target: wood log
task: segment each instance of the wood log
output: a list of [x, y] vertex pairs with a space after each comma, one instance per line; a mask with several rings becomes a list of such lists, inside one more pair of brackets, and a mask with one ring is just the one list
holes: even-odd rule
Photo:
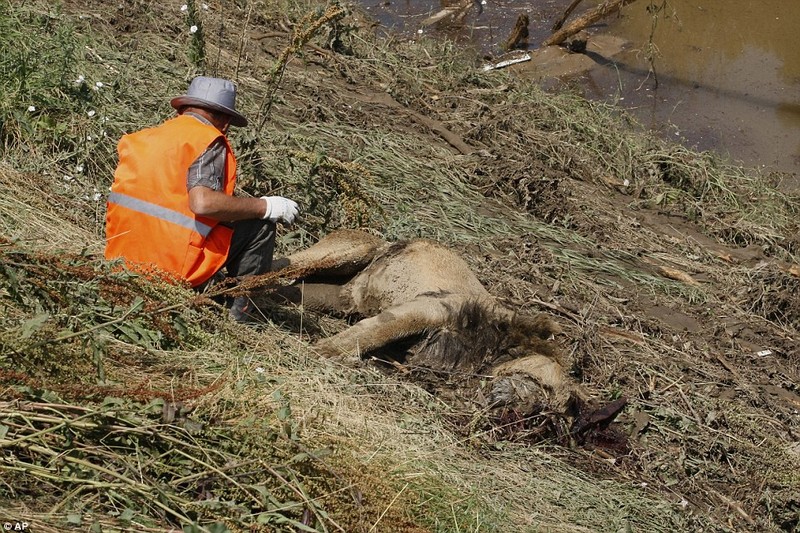
[[459, 21], [464, 18], [467, 12], [474, 4], [477, 5], [480, 10], [482, 10], [482, 5], [474, 0], [462, 0], [447, 6], [435, 14], [427, 18], [420, 23], [423, 28], [434, 24], [448, 17], [452, 16], [455, 21]]
[[527, 14], [520, 14], [517, 19], [515, 26], [503, 46], [503, 50], [510, 51], [522, 47], [527, 47], [527, 42], [529, 35], [529, 18]]
[[621, 8], [635, 1], [636, 0], [608, 0], [596, 8], [586, 13], [571, 23], [566, 27], [556, 32], [549, 38], [543, 42], [543, 46], [557, 45], [561, 43], [566, 39]]
[[566, 20], [582, 0], [573, 0], [560, 19], [553, 25], [552, 30], [554, 32], [558, 31], [562, 27]]

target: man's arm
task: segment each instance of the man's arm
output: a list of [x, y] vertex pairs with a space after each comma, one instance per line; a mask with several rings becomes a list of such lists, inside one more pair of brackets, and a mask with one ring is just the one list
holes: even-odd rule
[[261, 198], [254, 198], [230, 196], [222, 192], [203, 186], [194, 186], [189, 191], [189, 209], [197, 215], [207, 217], [217, 220], [227, 222], [250, 219], [260, 219], [264, 217], [268, 208], [268, 202]]
[[[211, 218], [224, 222], [232, 222], [238, 220], [262, 218], [266, 209], [264, 202], [256, 198], [234, 197], [223, 193], [226, 162], [227, 147], [222, 137], [219, 137], [206, 148], [191, 165], [187, 172], [187, 187], [190, 210], [197, 215]], [[191, 115], [202, 122], [207, 123], [202, 116]]]
[[293, 223], [298, 214], [298, 207], [295, 201], [277, 196], [267, 196], [259, 198], [237, 197], [225, 194], [223, 190], [224, 171], [226, 162], [226, 145], [220, 138], [210, 145], [189, 168], [187, 174], [187, 184], [189, 208], [194, 214], [211, 218], [223, 222], [254, 219], [267, 219], [273, 222]]

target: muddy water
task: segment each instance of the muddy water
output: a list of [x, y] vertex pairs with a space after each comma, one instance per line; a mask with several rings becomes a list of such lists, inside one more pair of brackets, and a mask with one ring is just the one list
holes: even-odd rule
[[[800, 2], [781, 0], [679, 0], [658, 1], [640, 0], [625, 8], [622, 17], [609, 21], [608, 31], [633, 43], [617, 57], [615, 66], [590, 72], [589, 77], [610, 96], [621, 83], [628, 102], [624, 105], [637, 107], [637, 114], [649, 126], [668, 134], [670, 129], [699, 149], [716, 149], [751, 166], [760, 165], [795, 173], [800, 163], [800, 10]], [[657, 13], [653, 41], [658, 50], [655, 60], [655, 72], [638, 88], [651, 66], [644, 56], [655, 18], [645, 8], [664, 4], [665, 8]]]
[[[560, 80], [583, 91], [588, 98], [613, 102], [632, 111], [643, 124], [664, 136], [698, 149], [713, 150], [747, 166], [759, 166], [782, 172], [797, 173], [800, 166], [800, 0], [637, 0], [616, 14], [590, 28], [590, 35], [618, 36], [626, 42], [622, 51], [604, 54], [602, 48], [590, 54], [592, 69]], [[436, 0], [362, 0], [364, 7], [387, 27], [410, 38], [425, 34], [447, 36], [486, 55], [497, 55], [520, 13], [530, 16], [530, 50], [550, 34], [550, 27], [561, 15], [571, 0], [483, 0], [482, 13], [474, 5], [460, 24], [442, 22], [422, 28], [422, 21], [442, 8]], [[599, 4], [599, 0], [584, 0], [568, 21]], [[796, 174], [785, 185], [796, 189], [799, 180]]]

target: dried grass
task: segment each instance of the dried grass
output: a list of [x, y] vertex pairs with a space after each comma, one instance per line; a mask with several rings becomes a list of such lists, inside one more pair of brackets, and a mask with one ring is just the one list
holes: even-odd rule
[[[48, 346], [85, 360], [95, 345], [104, 357], [105, 382], [92, 373], [60, 380], [1, 381], [2, 399], [36, 400], [42, 409], [66, 419], [81, 408], [99, 417], [105, 394], [122, 399], [113, 416], [140, 412], [151, 399], [182, 402], [189, 418], [163, 411], [139, 416], [186, 439], [179, 445], [198, 452], [186, 477], [226, 481], [231, 491], [253, 481], [247, 466], [228, 474], [227, 461], [261, 461], [260, 479], [298, 506], [277, 511], [246, 486], [230, 504], [246, 511], [235, 518], [215, 508], [204, 515], [183, 516], [187, 495], [176, 494], [170, 512], [139, 499], [131, 504], [143, 518], [134, 526], [119, 519], [128, 503], [91, 484], [113, 482], [98, 468], [78, 482], [47, 478], [53, 471], [13, 471], [20, 486], [5, 480], [15, 463], [4, 455], [0, 503], [9, 515], [30, 517], [41, 531], [58, 530], [78, 514], [85, 525], [145, 531], [192, 522], [198, 527], [257, 527], [254, 515], [313, 521], [315, 530], [557, 531], [782, 530], [797, 526], [796, 406], [791, 404], [798, 377], [796, 280], [783, 265], [797, 263], [797, 200], [770, 189], [767, 178], [625, 131], [626, 121], [613, 110], [566, 95], [552, 95], [500, 72], [482, 75], [449, 43], [399, 43], [345, 30], [360, 23], [354, 14], [295, 46], [287, 38], [311, 7], [249, 2], [240, 11], [205, 14], [206, 64], [215, 74], [239, 76], [241, 108], [256, 124], [269, 117], [262, 131], [233, 132], [243, 171], [242, 193], [280, 193], [300, 199], [306, 215], [301, 228], [280, 235], [282, 252], [303, 246], [336, 226], [365, 227], [388, 238], [431, 237], [460, 249], [491, 291], [523, 309], [545, 310], [561, 316], [567, 328], [561, 342], [573, 362], [573, 373], [600, 398], [629, 397], [631, 407], [622, 419], [632, 439], [621, 453], [498, 440], [478, 429], [454, 427], [459, 412], [417, 386], [369, 368], [347, 368], [318, 360], [292, 319], [251, 329], [219, 322], [220, 309], [196, 309], [188, 292], [133, 281], [129, 289], [152, 306], [129, 316], [146, 329], [162, 309], [174, 307], [194, 326], [165, 346], [129, 338], [106, 326]], [[196, 69], [186, 53], [188, 35], [176, 8], [129, 2], [117, 19], [102, 2], [69, 2], [66, 6], [90, 17], [70, 20], [91, 45], [69, 65], [67, 81], [81, 73], [107, 82], [109, 90], [64, 99], [61, 108], [37, 102], [38, 120], [8, 114], [3, 125], [4, 168], [0, 169], [0, 233], [31, 258], [77, 254], [93, 268], [102, 245], [102, 209], [93, 194], [106, 190], [114, 165], [114, 143], [121, 133], [159, 121]], [[113, 460], [128, 477], [151, 475], [133, 462], [138, 450], [121, 446], [112, 450], [94, 435], [81, 433], [71, 448], [52, 436], [58, 423], [42, 421], [8, 431], [0, 445], [21, 437], [51, 451], [24, 449], [41, 457], [80, 451]], [[8, 338], [19, 344], [25, 324], [36, 317], [36, 302], [12, 304], [2, 292]], [[759, 247], [766, 264], [723, 258], [746, 244]], [[418, 115], [434, 120], [476, 151], [466, 156]], [[237, 18], [286, 38], [247, 39], [245, 30], [234, 32]], [[0, 414], [0, 425], [30, 414], [11, 401]], [[205, 423], [210, 433], [187, 437], [178, 423]], [[303, 452], [302, 468], [268, 471]], [[278, 90], [268, 83], [275, 64], [286, 67]], [[344, 326], [329, 319], [305, 315], [324, 330]], [[87, 118], [88, 105], [110, 119], [101, 126]], [[343, 37], [347, 55], [324, 48], [336, 37]], [[84, 296], [90, 284], [72, 283], [68, 297]], [[666, 269], [680, 270], [698, 283], [665, 277]], [[675, 323], [685, 315], [701, 325], [690, 332]], [[59, 145], [53, 123], [70, 125]], [[129, 31], [116, 27], [118, 20], [141, 21]], [[132, 309], [129, 303], [107, 318], [112, 322]], [[221, 441], [233, 446], [230, 455], [216, 454]], [[97, 326], [79, 321], [75, 334]], [[310, 456], [318, 448], [334, 452], [324, 457]]]

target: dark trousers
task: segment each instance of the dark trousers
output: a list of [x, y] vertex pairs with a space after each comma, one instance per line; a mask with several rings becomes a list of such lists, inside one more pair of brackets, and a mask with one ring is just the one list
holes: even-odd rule
[[276, 233], [276, 224], [267, 220], [254, 219], [238, 221], [225, 224], [234, 230], [233, 232], [230, 250], [225, 266], [228, 276], [235, 277], [263, 274], [270, 271], [273, 257]]
[[[193, 289], [197, 292], [204, 292], [212, 286], [228, 277], [236, 277], [262, 274], [271, 271], [276, 233], [276, 223], [268, 221], [255, 219], [224, 223], [224, 225], [234, 230], [232, 236], [230, 250], [224, 267], [209, 280]], [[221, 298], [219, 303], [223, 303], [226, 298]], [[227, 277], [221, 270], [227, 270]]]

